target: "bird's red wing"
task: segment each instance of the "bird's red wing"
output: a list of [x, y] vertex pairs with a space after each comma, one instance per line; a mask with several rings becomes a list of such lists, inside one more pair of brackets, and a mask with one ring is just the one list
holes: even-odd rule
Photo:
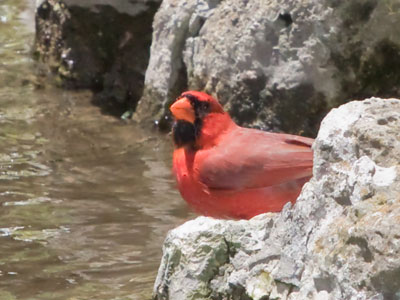
[[238, 129], [224, 136], [218, 146], [205, 150], [199, 151], [196, 155], [195, 168], [199, 180], [211, 189], [223, 189], [236, 190], [248, 188], [256, 188], [265, 187], [292, 181], [298, 179], [312, 176], [313, 155], [311, 148], [313, 139], [283, 134], [276, 134], [241, 128]]

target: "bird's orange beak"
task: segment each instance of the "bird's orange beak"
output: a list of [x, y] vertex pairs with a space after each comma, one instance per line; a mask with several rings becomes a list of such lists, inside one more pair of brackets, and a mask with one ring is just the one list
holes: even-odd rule
[[189, 100], [185, 97], [179, 99], [171, 105], [170, 110], [174, 117], [179, 120], [184, 120], [189, 122], [193, 124], [195, 120], [195, 113], [193, 108]]

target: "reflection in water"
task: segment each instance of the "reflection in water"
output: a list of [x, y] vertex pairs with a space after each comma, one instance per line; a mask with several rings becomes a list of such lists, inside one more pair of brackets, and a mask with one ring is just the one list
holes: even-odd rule
[[176, 191], [170, 172], [171, 146], [168, 137], [146, 132], [135, 126], [107, 116], [100, 115], [99, 110], [90, 105], [91, 94], [87, 92], [73, 92], [49, 88], [35, 91], [32, 77], [34, 65], [30, 57], [33, 24], [26, 13], [26, 0], [3, 0], [0, 6], [0, 299], [149, 299], [161, 255], [161, 245], [167, 231], [189, 217], [186, 207]]

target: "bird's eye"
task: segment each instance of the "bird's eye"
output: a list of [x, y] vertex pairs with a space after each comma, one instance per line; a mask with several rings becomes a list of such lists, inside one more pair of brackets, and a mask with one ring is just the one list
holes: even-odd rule
[[208, 111], [210, 106], [208, 102], [202, 102], [201, 107], [204, 111]]

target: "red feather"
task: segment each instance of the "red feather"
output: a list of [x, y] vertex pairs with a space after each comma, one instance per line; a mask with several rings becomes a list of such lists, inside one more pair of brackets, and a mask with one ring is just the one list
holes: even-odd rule
[[[287, 202], [294, 203], [300, 192], [304, 183], [308, 181], [312, 175], [313, 155], [311, 147], [313, 139], [293, 135], [272, 133], [240, 127], [234, 123], [226, 112], [215, 113], [211, 112], [204, 117], [201, 129], [201, 133], [196, 143], [196, 147], [183, 147], [175, 149], [173, 156], [173, 168], [181, 195], [195, 210], [204, 215], [222, 218], [243, 218], [248, 219], [260, 213], [280, 211]], [[212, 101], [218, 102], [205, 94], [196, 92], [196, 96], [201, 100], [206, 97]]]

